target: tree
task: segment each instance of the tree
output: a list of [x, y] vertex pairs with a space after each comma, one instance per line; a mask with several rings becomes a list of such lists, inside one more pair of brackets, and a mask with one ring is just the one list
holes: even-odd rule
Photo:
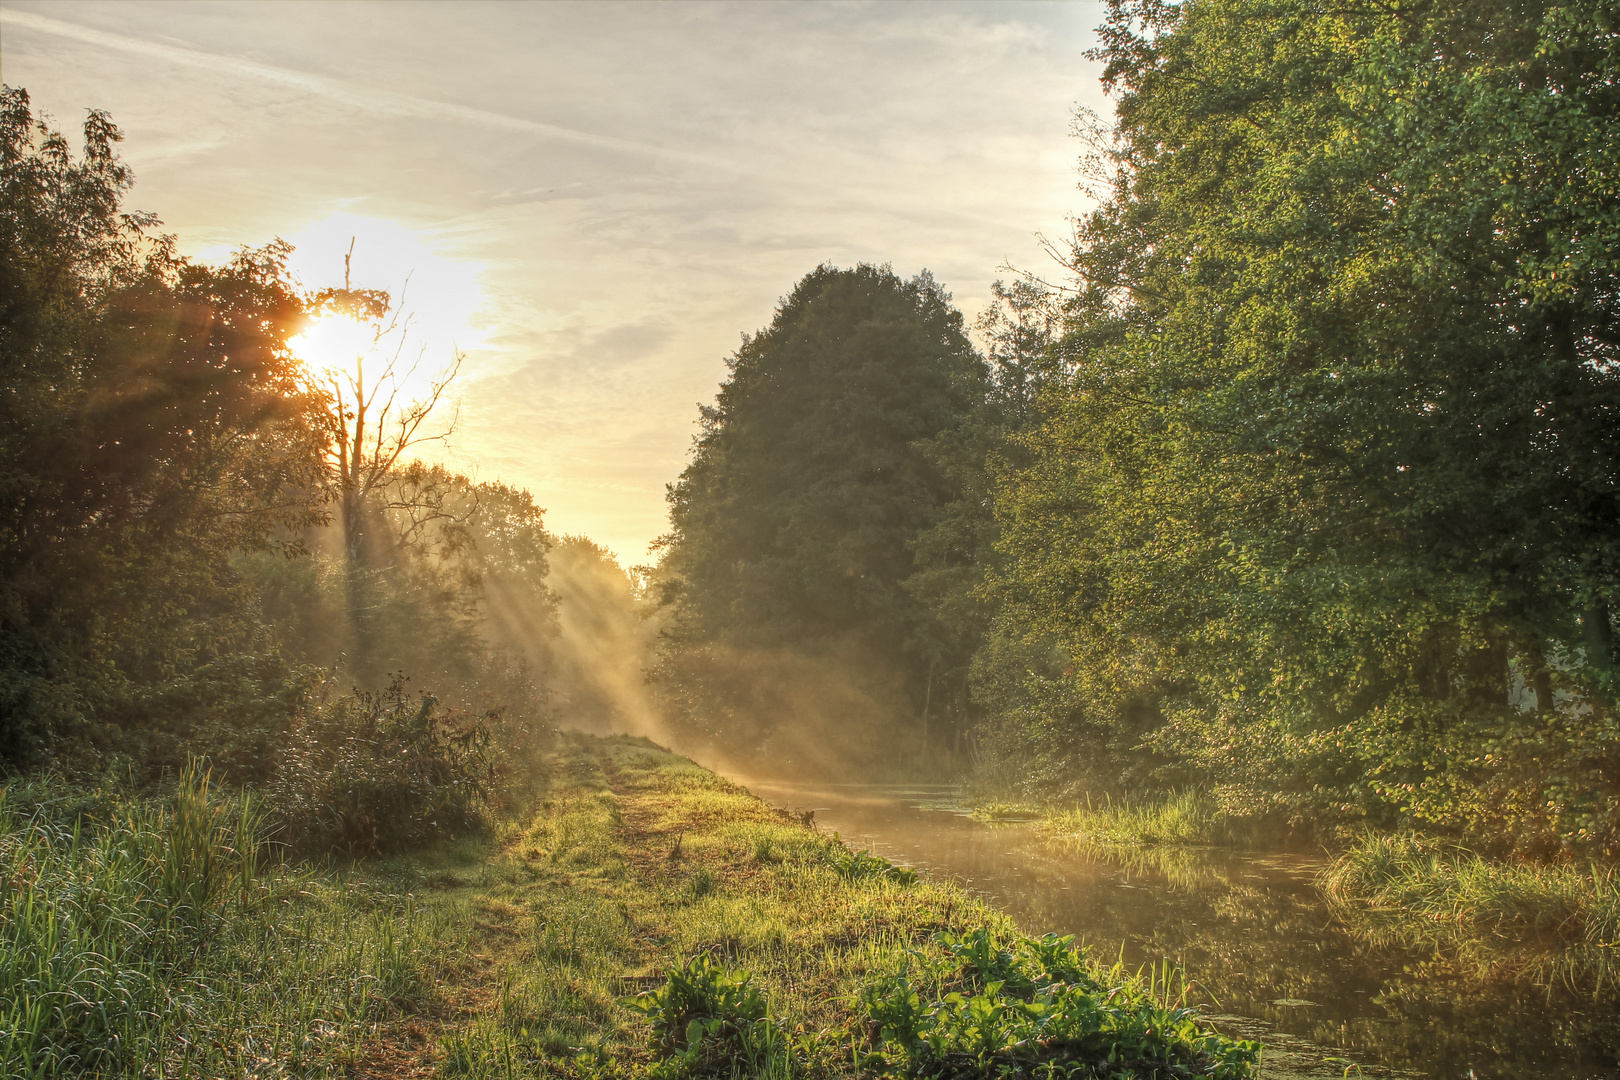
[[831, 699], [837, 684], [862, 701], [865, 715], [920, 717], [945, 638], [926, 605], [909, 595], [903, 585], [918, 569], [913, 545], [955, 495], [955, 486], [928, 451], [928, 442], [960, 424], [983, 396], [983, 369], [946, 294], [926, 274], [906, 283], [885, 268], [862, 265], [846, 271], [824, 266], [807, 275], [782, 302], [770, 327], [743, 341], [713, 407], [705, 407], [692, 460], [670, 492], [672, 532], [666, 540], [665, 565], [677, 597], [666, 677], [672, 692], [687, 694], [689, 723], [752, 746], [774, 737], [800, 743], [833, 733], [812, 720], [814, 692], [785, 689], [792, 670], [821, 685], [821, 697]]
[[[155, 219], [119, 209], [132, 177], [114, 152], [121, 135], [104, 113], [91, 112], [84, 126], [84, 153], [75, 161], [64, 138], [32, 115], [25, 91], [7, 88], [0, 102], [0, 406], [0, 736], [0, 756], [20, 764], [77, 740], [150, 739], [176, 738], [205, 669], [221, 673], [262, 644], [251, 601], [229, 562], [232, 551], [265, 546], [320, 517], [312, 495], [319, 445], [285, 340], [303, 314], [284, 272], [285, 246], [242, 251], [222, 269], [197, 266], [176, 255], [167, 239], [147, 236]], [[141, 703], [164, 693], [173, 699], [161, 719]]]
[[1488, 823], [1511, 819], [1522, 846], [1611, 845], [1620, 840], [1613, 786], [1620, 772], [1614, 705], [1614, 608], [1620, 597], [1620, 341], [1614, 203], [1617, 46], [1613, 13], [1603, 4], [1438, 3], [1323, 7], [1285, 0], [1112, 3], [1102, 53], [1119, 102], [1114, 185], [1107, 204], [1081, 222], [1072, 259], [1078, 280], [1057, 352], [1072, 373], [1052, 395], [1047, 420], [1025, 440], [1029, 459], [1005, 472], [998, 509], [1007, 567], [996, 580], [1002, 641], [1059, 641], [1064, 661], [1021, 692], [1081, 703], [1078, 724], [1111, 748], [1098, 762], [1116, 783], [1222, 782], [1234, 808], [1320, 817], [1353, 813], [1487, 835]]
[[[439, 429], [423, 430], [459, 372], [464, 356], [456, 350], [445, 367], [428, 377], [425, 387], [413, 396], [413, 385], [427, 356], [425, 344], [410, 359], [410, 319], [395, 308], [387, 291], [353, 288], [349, 277], [353, 244], [345, 260], [344, 287], [321, 290], [312, 299], [309, 308], [316, 327], [305, 332], [306, 350], [316, 353], [314, 377], [327, 397], [326, 425], [331, 441], [327, 455], [334, 498], [338, 506], [346, 557], [357, 566], [366, 554], [366, 526], [372, 503], [387, 491], [403, 458], [413, 449], [449, 438], [457, 425], [454, 416]], [[436, 513], [437, 491], [416, 487], [405, 498], [388, 500], [386, 509], [415, 511], [417, 521]]]

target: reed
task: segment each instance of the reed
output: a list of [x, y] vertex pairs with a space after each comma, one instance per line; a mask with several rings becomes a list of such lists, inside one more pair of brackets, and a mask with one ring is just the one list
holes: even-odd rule
[[1615, 953], [1620, 949], [1620, 874], [1615, 867], [1589, 863], [1528, 864], [1487, 860], [1468, 850], [1414, 834], [1364, 836], [1324, 871], [1320, 884], [1342, 916], [1373, 935], [1452, 948], [1483, 963], [1536, 968], [1548, 975], [1597, 982], [1612, 981], [1617, 972]]

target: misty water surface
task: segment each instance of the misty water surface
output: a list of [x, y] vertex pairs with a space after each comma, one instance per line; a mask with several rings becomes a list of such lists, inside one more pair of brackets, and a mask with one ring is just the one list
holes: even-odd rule
[[776, 806], [815, 810], [818, 827], [905, 864], [957, 878], [1012, 914], [1030, 932], [1076, 934], [1102, 959], [1122, 957], [1131, 966], [1167, 958], [1180, 962], [1222, 1029], [1267, 1043], [1267, 1078], [1412, 1075], [1448, 1078], [1620, 1078], [1620, 1020], [1613, 1003], [1565, 991], [1482, 978], [1443, 956], [1367, 943], [1332, 918], [1313, 882], [1324, 861], [1306, 854], [1240, 854], [1212, 849], [1167, 848], [1107, 855], [1054, 843], [1026, 824], [988, 826], [965, 815], [951, 788], [856, 785], [803, 786], [758, 780], [749, 789]]

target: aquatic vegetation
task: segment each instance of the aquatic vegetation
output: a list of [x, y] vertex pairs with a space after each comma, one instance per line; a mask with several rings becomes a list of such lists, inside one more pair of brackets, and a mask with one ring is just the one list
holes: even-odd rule
[[1043, 824], [1053, 834], [1098, 844], [1131, 845], [1210, 844], [1231, 842], [1236, 834], [1234, 824], [1210, 797], [1194, 791], [1184, 791], [1156, 800], [1114, 800], [1109, 796], [1096, 803], [1088, 797], [1085, 806], [1048, 811]]
[[1437, 944], [1485, 965], [1527, 969], [1533, 975], [1604, 982], [1614, 980], [1620, 936], [1620, 870], [1595, 864], [1560, 863], [1545, 865], [1488, 860], [1472, 852], [1413, 834], [1365, 837], [1340, 856], [1321, 878], [1322, 888], [1342, 918], [1372, 938]]

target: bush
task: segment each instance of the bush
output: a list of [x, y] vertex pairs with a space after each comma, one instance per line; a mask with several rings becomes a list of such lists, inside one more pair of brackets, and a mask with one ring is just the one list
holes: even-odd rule
[[865, 989], [861, 999], [877, 1044], [864, 1063], [879, 1074], [924, 1077], [1109, 1077], [1133, 1075], [1238, 1080], [1256, 1075], [1260, 1045], [1227, 1039], [1202, 1027], [1197, 1010], [1179, 1004], [1117, 968], [1104, 972], [1095, 967], [1069, 937], [1019, 938], [1005, 945], [984, 929], [936, 937], [940, 955], [912, 954], [920, 970], [903, 970], [878, 978]]
[[765, 999], [752, 983], [751, 973], [730, 971], [703, 953], [670, 972], [663, 988], [640, 994], [624, 1003], [651, 1021], [656, 1048], [663, 1058], [653, 1073], [659, 1076], [762, 1076], [789, 1073], [790, 1041], [786, 1033], [768, 1017]]
[[493, 796], [498, 753], [492, 745], [490, 726], [499, 716], [494, 711], [475, 721], [455, 710], [447, 710], [431, 695], [410, 696], [398, 675], [377, 695], [358, 690], [334, 701], [315, 703], [290, 731], [277, 774], [269, 786], [270, 805], [281, 825], [280, 839], [297, 851], [313, 853], [337, 849], [352, 855], [395, 851], [482, 826], [487, 805]]

